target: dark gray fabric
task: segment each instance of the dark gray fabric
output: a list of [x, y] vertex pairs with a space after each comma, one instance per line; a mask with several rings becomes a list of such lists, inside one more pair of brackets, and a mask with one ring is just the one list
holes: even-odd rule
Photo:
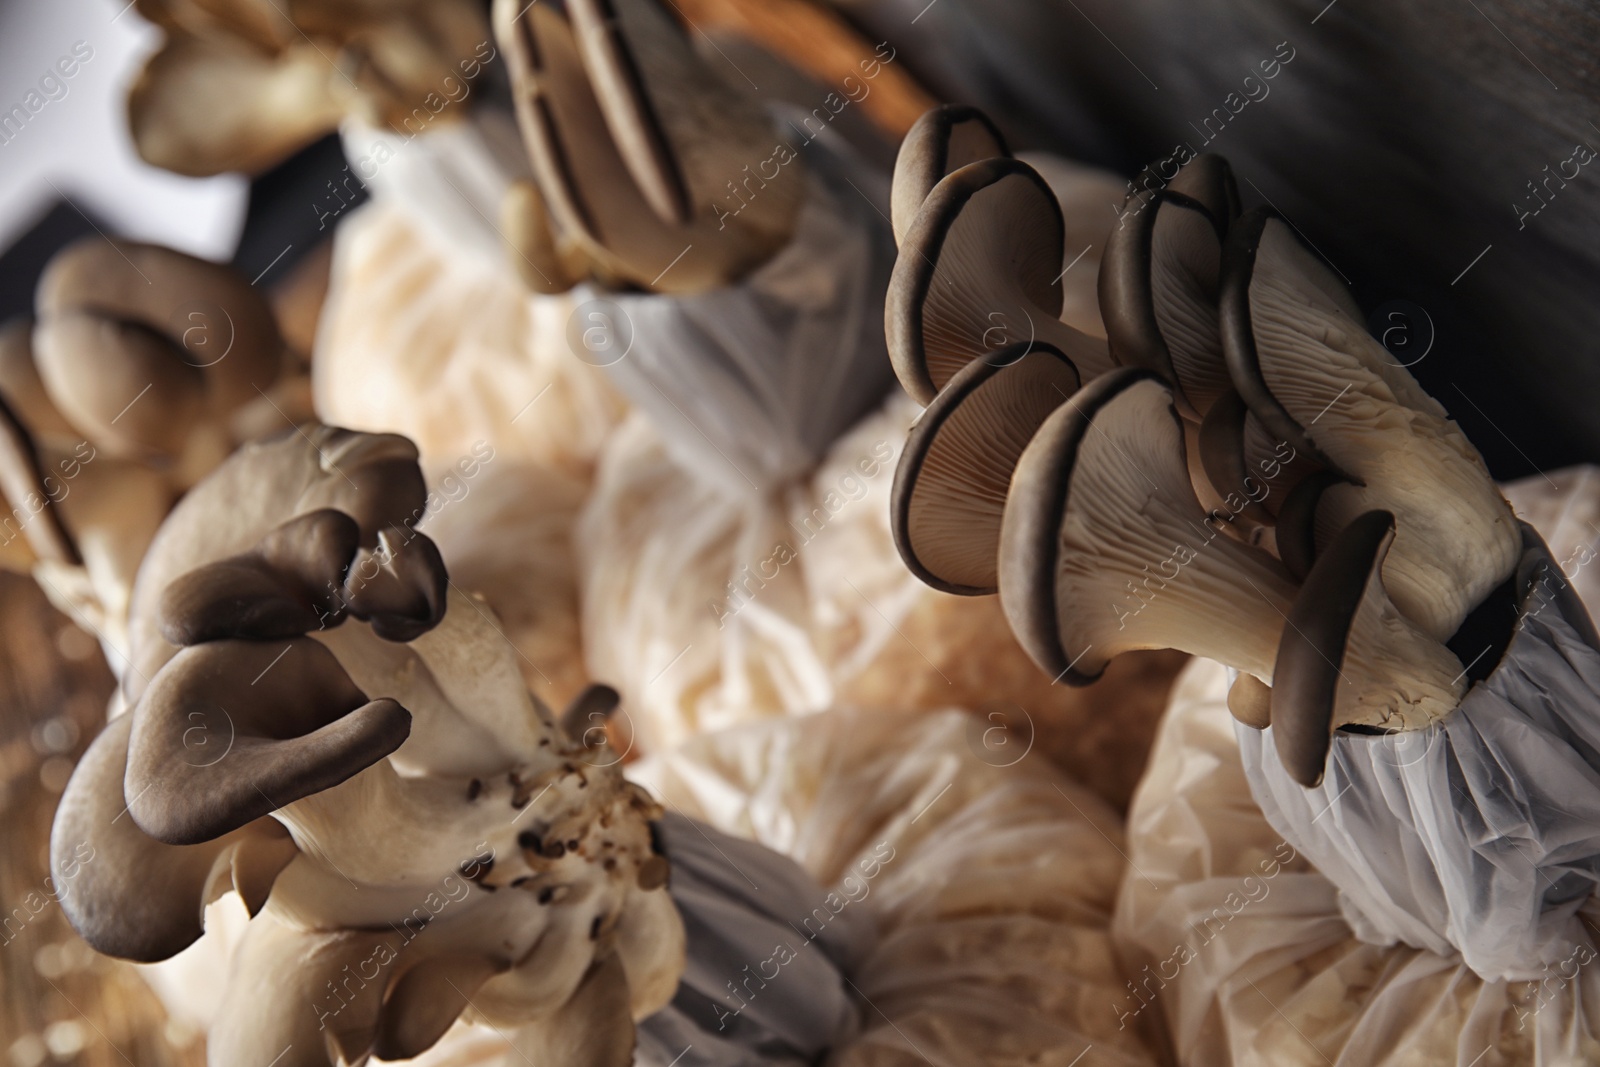
[[664, 850], [673, 864], [670, 892], [684, 919], [688, 945], [686, 970], [673, 1004], [640, 1024], [635, 1063], [643, 1067], [737, 1067], [813, 1063], [856, 1032], [859, 1015], [846, 977], [875, 941], [876, 932], [865, 912], [842, 905], [791, 859], [753, 842], [733, 837], [695, 820], [669, 814], [659, 825]]

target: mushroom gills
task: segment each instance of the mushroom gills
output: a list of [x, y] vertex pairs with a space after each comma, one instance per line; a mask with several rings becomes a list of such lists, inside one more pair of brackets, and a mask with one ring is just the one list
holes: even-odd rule
[[1079, 388], [1079, 377], [1071, 362], [1051, 345], [1023, 343], [1009, 346], [964, 366], [935, 398], [912, 429], [898, 465], [891, 497], [891, 522], [897, 547], [908, 567], [926, 583], [942, 591], [962, 595], [987, 595], [997, 591], [997, 556], [1006, 495], [1019, 457], [1044, 419]]
[[1383, 588], [1383, 561], [1395, 536], [1395, 516], [1375, 509], [1352, 521], [1316, 560], [1288, 614], [1274, 668], [1270, 709], [1275, 748], [1284, 767], [1297, 782], [1311, 789], [1323, 778], [1333, 732], [1345, 726], [1370, 727], [1386, 732], [1422, 729], [1440, 720], [1456, 707], [1467, 686], [1461, 662], [1443, 645], [1433, 639], [1396, 610]]
[[1279, 627], [1296, 590], [1279, 563], [1265, 553], [1225, 535], [1203, 510], [1190, 483], [1182, 425], [1169, 388], [1148, 371], [1129, 368], [1098, 377], [1053, 413], [1040, 428], [1017, 464], [1003, 515], [999, 557], [999, 590], [1004, 611], [1022, 645], [1046, 673], [1075, 685], [1092, 681], [1115, 654], [1141, 648], [1172, 648], [1212, 658], [1270, 683]]
[[1008, 344], [1041, 340], [1060, 350], [1087, 378], [1112, 368], [1105, 342], [1062, 324], [1063, 224], [1059, 203], [1042, 178], [1029, 165], [1013, 159], [991, 159], [963, 167], [941, 179], [928, 196], [905, 236], [891, 277], [885, 311], [888, 346], [896, 374], [911, 396], [925, 406], [961, 366]]
[[1327, 488], [1317, 506], [1319, 528], [1335, 533], [1368, 509], [1387, 510], [1397, 517], [1397, 536], [1385, 567], [1386, 584], [1398, 607], [1438, 640], [1448, 639], [1473, 607], [1506, 578], [1516, 564], [1520, 543], [1513, 517], [1475, 450], [1445, 413], [1361, 326], [1358, 311], [1333, 276], [1281, 220], [1267, 212], [1250, 212], [1230, 236], [1223, 282], [1223, 344], [1234, 385], [1265, 430], [1354, 483]]

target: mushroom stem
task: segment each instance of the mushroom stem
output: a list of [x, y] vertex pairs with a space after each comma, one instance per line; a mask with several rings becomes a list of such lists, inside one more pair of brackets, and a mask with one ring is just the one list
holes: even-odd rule
[[1283, 568], [1266, 553], [1228, 537], [1200, 506], [1189, 480], [1182, 425], [1168, 388], [1148, 371], [1125, 369], [1097, 378], [1047, 418], [1017, 464], [1003, 518], [999, 562], [1001, 604], [1026, 650], [1046, 672], [1078, 685], [1094, 680], [1116, 654], [1141, 648], [1172, 648], [1216, 659], [1270, 684], [1279, 628], [1296, 592]]

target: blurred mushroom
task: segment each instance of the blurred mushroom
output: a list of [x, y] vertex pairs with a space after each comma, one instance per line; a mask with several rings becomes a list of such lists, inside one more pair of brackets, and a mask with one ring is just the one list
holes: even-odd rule
[[1013, 159], [991, 159], [965, 166], [940, 180], [925, 200], [904, 237], [889, 286], [885, 315], [890, 358], [904, 389], [925, 406], [962, 365], [1018, 341], [1043, 341], [1060, 350], [1088, 378], [1112, 366], [1104, 343], [1060, 322], [1063, 217], [1056, 197], [1032, 167]]
[[268, 3], [213, 3], [202, 0], [137, 0], [136, 9], [165, 32], [165, 42], [150, 58], [128, 92], [128, 114], [135, 147], [147, 162], [185, 175], [202, 176], [235, 170], [258, 173], [335, 128], [349, 114], [405, 133], [456, 117], [450, 106], [466, 98], [466, 87], [495, 56], [483, 15], [472, 0], [393, 4]]
[[1274, 213], [1259, 208], [1243, 216], [1228, 238], [1222, 290], [1222, 337], [1233, 385], [1266, 431], [1347, 478], [1353, 484], [1328, 486], [1317, 505], [1317, 522], [1332, 534], [1374, 507], [1392, 512], [1396, 519], [1395, 542], [1385, 561], [1385, 584], [1400, 609], [1436, 639], [1447, 639], [1475, 605], [1511, 574], [1521, 545], [1514, 518], [1472, 445], [1445, 412], [1365, 330], [1358, 309], [1341, 283]]
[[54, 256], [38, 283], [33, 347], [39, 378], [56, 409], [86, 438], [114, 455], [171, 465], [178, 485], [185, 486], [213, 467], [232, 446], [228, 420], [235, 410], [259, 397], [278, 377], [285, 352], [268, 303], [234, 270], [158, 246], [106, 240], [97, 236], [80, 240]]
[[[1130, 649], [1168, 647], [1211, 658], [1273, 686], [1280, 632], [1291, 608], [1298, 605], [1349, 635], [1341, 673], [1355, 721], [1383, 728], [1418, 725], [1419, 715], [1408, 712], [1419, 689], [1433, 694], [1444, 665], [1459, 679], [1456, 657], [1393, 610], [1379, 582], [1362, 582], [1364, 610], [1350, 619], [1340, 614], [1341, 605], [1300, 595], [1282, 566], [1265, 553], [1217, 534], [1190, 489], [1180, 419], [1170, 391], [1146, 370], [1124, 369], [1091, 381], [1045, 421], [1017, 464], [1003, 518], [999, 559], [1000, 596], [1013, 629], [1039, 667], [1070, 684], [1088, 684], [1114, 656]], [[1423, 702], [1419, 717], [1437, 716], [1455, 704]]]
[[791, 238], [805, 195], [804, 169], [793, 149], [785, 146], [760, 106], [716, 77], [691, 50], [679, 26], [648, 0], [584, 0], [563, 8], [495, 0], [495, 34], [508, 57], [518, 118], [551, 224], [537, 218], [540, 202], [520, 189], [514, 213], [528, 250], [515, 249], [539, 278], [539, 291], [561, 291], [568, 277], [547, 274], [546, 263], [569, 275], [570, 254], [558, 252], [567, 240], [577, 244], [598, 279], [614, 286], [628, 284], [667, 293], [696, 293], [730, 284], [771, 258]]
[[[1286, 771], [1304, 787], [1316, 787], [1322, 778], [1334, 730], [1353, 724], [1386, 732], [1419, 729], [1453, 711], [1465, 690], [1465, 670], [1448, 650], [1399, 618], [1382, 588], [1381, 567], [1396, 533], [1394, 515], [1372, 510], [1348, 524], [1316, 561], [1288, 615], [1274, 668], [1271, 711], [1275, 747]], [[1364, 684], [1368, 673], [1380, 673], [1395, 680], [1396, 692], [1384, 693]], [[1383, 632], [1384, 641], [1363, 645], [1358, 634]]]
[[1017, 460], [1044, 419], [1079, 388], [1079, 375], [1069, 360], [1051, 345], [1019, 343], [967, 364], [941, 389], [910, 431], [895, 473], [890, 518], [897, 548], [910, 570], [931, 587], [958, 595], [987, 595], [996, 592], [996, 561], [1006, 495]]

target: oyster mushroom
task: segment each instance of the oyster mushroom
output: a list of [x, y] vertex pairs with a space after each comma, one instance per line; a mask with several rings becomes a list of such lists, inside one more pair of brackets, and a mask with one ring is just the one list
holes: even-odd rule
[[[1289, 614], [1275, 662], [1271, 706], [1275, 748], [1287, 772], [1304, 787], [1312, 788], [1321, 782], [1334, 730], [1352, 724], [1388, 732], [1417, 729], [1437, 721], [1454, 708], [1465, 690], [1461, 680], [1466, 675], [1455, 656], [1412, 626], [1404, 625], [1382, 591], [1381, 566], [1395, 536], [1395, 516], [1374, 510], [1359, 517], [1341, 531], [1311, 569]], [[1365, 687], [1360, 676], [1375, 669], [1401, 681], [1401, 700]], [[1356, 649], [1357, 632], [1387, 632], [1388, 641]], [[1351, 664], [1352, 655], [1369, 657], [1364, 663]]]
[[1217, 399], [1231, 389], [1221, 346], [1217, 306], [1223, 243], [1238, 208], [1231, 172], [1222, 157], [1203, 154], [1185, 165], [1168, 185], [1135, 210], [1127, 208], [1108, 239], [1099, 276], [1100, 302], [1111, 353], [1118, 364], [1151, 369], [1171, 384], [1182, 415], [1198, 422]]
[[[522, 259], [540, 275], [543, 291], [558, 291], [575, 280], [563, 242], [575, 242], [599, 280], [671, 293], [697, 293], [729, 284], [770, 259], [791, 238], [804, 197], [804, 169], [793, 149], [784, 147], [769, 117], [747, 96], [720, 81], [693, 53], [680, 28], [660, 9], [644, 0], [586, 0], [563, 8], [497, 0], [493, 12], [495, 34], [509, 62], [517, 113], [541, 196], [515, 189], [518, 230], [530, 244]], [[550, 223], [535, 217], [540, 200], [549, 208]], [[558, 267], [567, 277], [545, 276], [542, 265]]]
[[180, 485], [187, 484], [216, 464], [233, 444], [228, 419], [240, 407], [255, 400], [279, 377], [284, 345], [268, 303], [234, 270], [158, 246], [91, 237], [78, 241], [52, 258], [37, 287], [33, 351], [40, 381], [56, 409], [82, 435], [114, 455], [173, 465]]
[[1317, 505], [1318, 524], [1335, 533], [1370, 509], [1388, 510], [1396, 517], [1395, 543], [1386, 557], [1384, 583], [1402, 611], [1438, 640], [1448, 639], [1475, 605], [1512, 573], [1521, 547], [1515, 520], [1474, 448], [1446, 413], [1363, 327], [1360, 312], [1340, 282], [1275, 213], [1259, 208], [1243, 216], [1228, 238], [1221, 298], [1223, 344], [1233, 385], [1266, 431], [1347, 478], [1351, 484], [1327, 487]]
[[[1304, 602], [1307, 610], [1335, 620], [1342, 605], [1304, 599], [1280, 564], [1265, 553], [1215, 533], [1189, 485], [1180, 420], [1170, 390], [1147, 371], [1126, 368], [1090, 382], [1047, 419], [1017, 463], [1003, 517], [999, 557], [999, 586], [1003, 606], [1018, 638], [1041, 669], [1071, 684], [1087, 684], [1118, 654], [1136, 648], [1170, 647], [1217, 660], [1272, 686], [1280, 634], [1291, 609]], [[1348, 646], [1340, 673], [1354, 721], [1386, 729], [1447, 713], [1461, 693], [1460, 666], [1453, 655], [1393, 609], [1379, 582], [1362, 586], [1363, 610], [1348, 625]], [[1419, 691], [1448, 698], [1421, 702], [1418, 716], [1405, 711]]]
[[454, 120], [463, 89], [495, 57], [481, 9], [469, 0], [419, 4], [219, 4], [193, 0], [137, 0], [136, 10], [166, 33], [162, 47], [151, 56], [129, 90], [127, 115], [135, 146], [146, 162], [184, 175], [203, 176], [234, 170], [258, 173], [331, 130], [348, 114], [411, 134], [429, 123]]
[[125, 714], [111, 721], [81, 758], [63, 794], [51, 831], [51, 867], [61, 882], [59, 898], [69, 922], [90, 945], [102, 953], [147, 963], [168, 958], [192, 944], [203, 932], [204, 906], [231, 889], [238, 892], [252, 915], [260, 910], [277, 875], [298, 853], [286, 830], [272, 819], [258, 819], [202, 844], [178, 846], [163, 843], [145, 833], [129, 815], [123, 787], [132, 719]]
[[[71, 916], [108, 947], [158, 959], [198, 936], [198, 907], [233, 879], [253, 911], [209, 1044], [210, 1063], [236, 1063], [270, 1045], [286, 1064], [322, 1065], [420, 1054], [465, 1011], [517, 1033], [527, 1047], [619, 1067], [631, 1059], [634, 1021], [669, 1001], [684, 963], [684, 931], [666, 890], [650, 826], [663, 812], [643, 791], [625, 781], [603, 743], [568, 738], [552, 712], [528, 695], [507, 642], [482, 604], [451, 587], [436, 549], [405, 520], [422, 487], [414, 451], [404, 439], [317, 428], [244, 449], [198, 485], [166, 521], [139, 576], [143, 623], [134, 652], [147, 678], [127, 714], [115, 721], [71, 780], [54, 845], [61, 860], [76, 856], [74, 834], [121, 834], [166, 894], [161, 904], [189, 910], [156, 936], [116, 938], [148, 905], [146, 888], [109, 875]], [[265, 827], [277, 843], [260, 858], [240, 857], [240, 843]], [[126, 794], [126, 816], [106, 830], [98, 816]], [[573, 716], [607, 705], [603, 692], [584, 701]]]
[[1051, 345], [1020, 343], [968, 364], [955, 374], [914, 424], [897, 466], [891, 501], [891, 522], [897, 548], [911, 571], [936, 590], [963, 595], [987, 595], [996, 592], [996, 558], [1007, 491], [1018, 459], [1045, 418], [1079, 388], [1079, 376], [1070, 361]]
[[948, 174], [968, 164], [992, 158], [1011, 156], [1003, 135], [990, 119], [978, 109], [959, 105], [941, 105], [922, 114], [908, 131], [901, 143], [894, 166], [891, 196], [891, 217], [896, 243], [902, 242], [917, 213], [935, 185]]
[[889, 285], [885, 313], [889, 354], [901, 385], [925, 406], [962, 365], [1015, 342], [1043, 341], [1056, 347], [1088, 378], [1112, 366], [1104, 343], [1061, 322], [1063, 258], [1061, 209], [1053, 193], [1034, 169], [1019, 160], [998, 158], [968, 165], [942, 178], [928, 195], [904, 237]]

